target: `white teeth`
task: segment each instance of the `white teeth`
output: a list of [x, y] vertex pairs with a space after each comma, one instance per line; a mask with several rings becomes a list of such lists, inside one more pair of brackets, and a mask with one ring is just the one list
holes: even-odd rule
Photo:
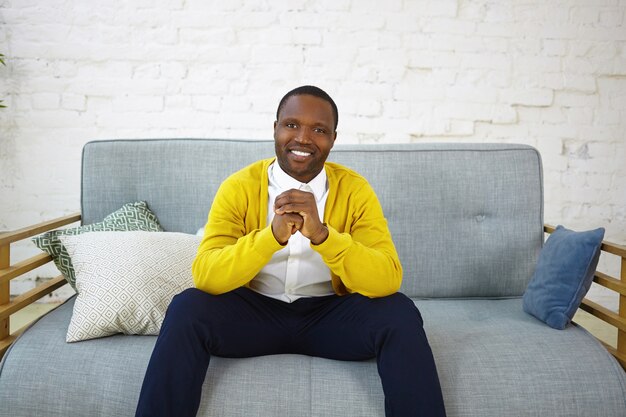
[[310, 153], [298, 151], [296, 150], [292, 150], [291, 152], [298, 156], [309, 156], [310, 154]]

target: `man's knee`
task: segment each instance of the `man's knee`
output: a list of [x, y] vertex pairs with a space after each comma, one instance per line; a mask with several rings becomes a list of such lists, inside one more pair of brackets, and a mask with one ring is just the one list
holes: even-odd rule
[[174, 296], [169, 305], [166, 313], [165, 320], [173, 320], [177, 321], [181, 319], [188, 321], [192, 320], [196, 316], [202, 314], [203, 309], [211, 296], [211, 295], [195, 288], [189, 288]]
[[388, 318], [390, 324], [402, 327], [415, 325], [416, 323], [423, 327], [423, 320], [421, 314], [413, 301], [404, 294], [398, 292], [391, 295], [377, 299], [381, 304], [381, 306], [384, 311], [384, 316]]
[[174, 296], [172, 302], [176, 301], [188, 303], [187, 302], [193, 303], [202, 302], [208, 298], [213, 296], [205, 292], [194, 287], [186, 289]]

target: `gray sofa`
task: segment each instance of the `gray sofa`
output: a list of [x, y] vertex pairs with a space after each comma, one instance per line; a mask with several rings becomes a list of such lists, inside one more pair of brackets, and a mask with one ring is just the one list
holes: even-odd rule
[[[626, 375], [619, 364], [592, 335], [575, 324], [559, 332], [523, 312], [521, 298], [531, 277], [544, 239], [541, 155], [533, 148], [522, 145], [485, 144], [336, 145], [329, 159], [356, 169], [368, 179], [379, 196], [404, 268], [403, 292], [413, 298], [421, 311], [438, 368], [448, 416], [626, 416]], [[64, 341], [73, 306], [74, 297], [27, 329], [9, 349], [0, 365], [0, 416], [132, 416], [146, 367], [156, 337], [119, 335], [70, 344]], [[166, 230], [193, 233], [203, 226], [216, 188], [229, 174], [255, 160], [273, 155], [273, 142], [180, 139], [169, 140], [99, 141], [85, 145], [82, 164], [82, 224], [95, 223], [127, 202], [145, 200]], [[199, 416], [302, 416], [365, 417], [384, 416], [383, 396], [375, 361], [343, 362], [296, 355], [277, 355], [244, 359], [213, 358], [205, 382]]]

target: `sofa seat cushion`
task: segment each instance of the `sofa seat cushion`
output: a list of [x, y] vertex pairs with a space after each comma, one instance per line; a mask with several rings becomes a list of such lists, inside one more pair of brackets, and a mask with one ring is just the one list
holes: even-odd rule
[[520, 299], [503, 300], [464, 300], [416, 301], [425, 316], [427, 330], [441, 379], [448, 415], [469, 416], [615, 416], [626, 415], [626, 375], [616, 361], [590, 333], [575, 324], [563, 330], [555, 330], [523, 312]]
[[[522, 311], [520, 298], [497, 300], [415, 300], [424, 317], [426, 329], [436, 360], [449, 416], [586, 416], [591, 415], [626, 416], [626, 378], [616, 362], [591, 335], [578, 326], [570, 326], [562, 331], [551, 329]], [[73, 304], [72, 299], [40, 320], [22, 335], [5, 356], [0, 368], [0, 416], [33, 415], [62, 416], [132, 416], [144, 374], [156, 336], [116, 336], [70, 344], [64, 342]], [[244, 359], [212, 358], [198, 416], [312, 416], [379, 417], [384, 415], [382, 390], [374, 361], [344, 362], [294, 355], [276, 355]]]

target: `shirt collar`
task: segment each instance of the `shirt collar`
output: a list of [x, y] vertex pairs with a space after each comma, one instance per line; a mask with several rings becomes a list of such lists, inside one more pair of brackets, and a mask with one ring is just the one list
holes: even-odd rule
[[[295, 179], [285, 172], [275, 160], [271, 169], [271, 175], [278, 186], [283, 190], [296, 189], [300, 189], [303, 183]], [[326, 175], [325, 167], [317, 176], [307, 183], [312, 190], [315, 197], [316, 201], [320, 201], [327, 190], [327, 173]]]

